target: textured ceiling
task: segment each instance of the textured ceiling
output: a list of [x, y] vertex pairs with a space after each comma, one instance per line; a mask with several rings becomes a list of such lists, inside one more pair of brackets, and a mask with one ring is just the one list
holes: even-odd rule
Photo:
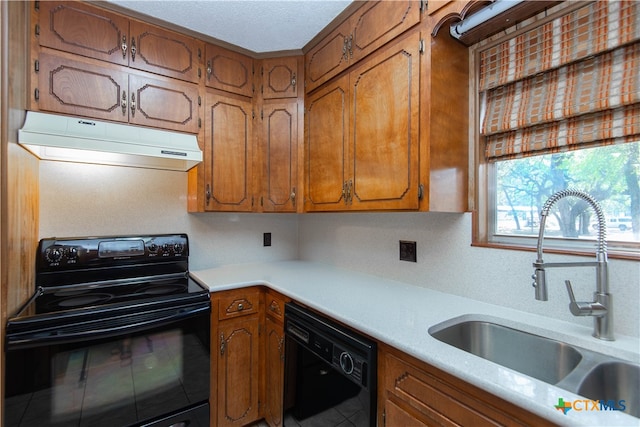
[[277, 51], [299, 50], [306, 44], [350, 4], [352, 0], [108, 0], [109, 3], [171, 23], [257, 53]]

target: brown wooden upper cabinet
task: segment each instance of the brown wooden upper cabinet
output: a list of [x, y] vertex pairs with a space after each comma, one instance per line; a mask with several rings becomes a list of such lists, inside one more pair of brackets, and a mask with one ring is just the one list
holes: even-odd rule
[[257, 187], [261, 194], [261, 210], [267, 212], [296, 212], [299, 195], [298, 174], [298, 147], [299, 143], [298, 132], [298, 104], [297, 99], [291, 100], [280, 100], [264, 104], [262, 112], [262, 131], [260, 136], [259, 153], [260, 174], [256, 176]]
[[205, 104], [205, 143], [204, 154], [205, 210], [220, 211], [252, 211], [254, 206], [252, 181], [253, 159], [253, 107], [251, 99], [237, 95], [208, 89]]
[[199, 110], [197, 85], [147, 73], [129, 73], [127, 68], [75, 55], [50, 50], [39, 55], [37, 77], [37, 91], [32, 102], [32, 109], [102, 119], [192, 133], [199, 133], [198, 119]]
[[298, 57], [292, 56], [293, 57], [276, 58], [266, 59], [262, 61], [261, 70], [262, 83], [261, 84], [261, 91], [263, 99], [286, 98], [296, 98], [298, 95], [299, 79], [298, 62]]
[[420, 70], [420, 33], [416, 31], [402, 37], [368, 57], [349, 73], [307, 97], [305, 123], [305, 211], [356, 210], [397, 210], [418, 208], [418, 169]]
[[209, 87], [249, 97], [252, 97], [254, 88], [253, 81], [254, 68], [253, 63], [253, 59], [249, 57], [212, 44], [206, 44], [205, 64], [206, 84]]
[[136, 69], [191, 82], [198, 83], [202, 74], [202, 62], [204, 51], [204, 43], [196, 39], [146, 23], [131, 19], [117, 13], [95, 7], [85, 3], [60, 1], [38, 1], [39, 14], [35, 32], [40, 46], [68, 52]]
[[408, 29], [420, 22], [422, 1], [414, 0], [403, 0], [401, 1], [375, 1], [367, 2], [340, 25], [307, 52], [305, 56], [306, 71], [305, 76], [306, 81], [305, 90], [309, 93], [359, 60], [403, 33]]

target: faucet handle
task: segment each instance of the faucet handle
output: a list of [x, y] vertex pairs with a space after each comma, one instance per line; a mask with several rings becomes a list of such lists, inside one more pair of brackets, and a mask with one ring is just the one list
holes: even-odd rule
[[584, 302], [576, 302], [575, 297], [570, 280], [565, 280], [565, 284], [569, 295], [570, 301], [569, 307], [571, 312], [574, 316], [586, 316], [593, 315], [594, 310], [601, 310], [600, 305], [596, 303]]

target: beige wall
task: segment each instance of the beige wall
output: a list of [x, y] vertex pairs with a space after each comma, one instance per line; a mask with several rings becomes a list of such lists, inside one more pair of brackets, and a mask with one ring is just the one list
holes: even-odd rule
[[[595, 287], [595, 271], [589, 268], [557, 269], [548, 272], [549, 302], [535, 301], [531, 276], [533, 272], [532, 263], [535, 259], [535, 252], [490, 249], [471, 246], [471, 214], [401, 213], [363, 213], [359, 214], [336, 214], [304, 215], [300, 216], [299, 251], [300, 259], [324, 262], [441, 291], [591, 327], [593, 320], [589, 317], [573, 317], [568, 310], [569, 300], [564, 283], [564, 279], [571, 279], [578, 300], [591, 300]], [[614, 328], [616, 333], [640, 337], [640, 262], [632, 261], [610, 260], [610, 281], [614, 304]], [[417, 241], [417, 263], [399, 261], [399, 240]], [[544, 259], [550, 262], [565, 261], [570, 257], [548, 254]], [[425, 310], [429, 306], [425, 300]]]
[[[188, 233], [190, 240], [190, 266], [192, 270], [201, 269], [223, 264], [290, 259], [297, 259], [297, 215], [290, 214], [187, 213], [187, 174], [182, 172], [46, 161], [41, 161], [39, 166], [40, 178], [40, 218], [39, 237], [103, 235], [120, 235], [143, 233]], [[262, 247], [263, 232], [272, 232], [272, 247]]]

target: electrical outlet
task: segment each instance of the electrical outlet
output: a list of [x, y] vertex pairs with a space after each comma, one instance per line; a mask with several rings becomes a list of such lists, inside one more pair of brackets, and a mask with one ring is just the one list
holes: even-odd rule
[[399, 259], [402, 261], [417, 262], [417, 247], [415, 241], [404, 241], [400, 240], [399, 243]]
[[268, 247], [266, 246], [271, 246], [271, 233], [269, 232], [265, 233], [263, 233], [263, 246]]

